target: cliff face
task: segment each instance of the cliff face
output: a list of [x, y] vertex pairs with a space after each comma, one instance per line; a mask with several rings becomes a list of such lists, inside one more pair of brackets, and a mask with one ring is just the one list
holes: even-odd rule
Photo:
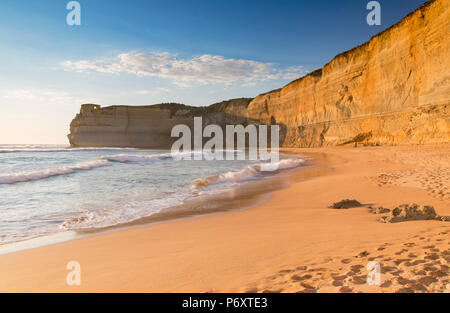
[[242, 98], [222, 102], [206, 107], [192, 107], [174, 103], [160, 104], [149, 106], [114, 106], [102, 108], [98, 105], [90, 104], [84, 104], [70, 126], [69, 140], [72, 147], [126, 147], [149, 148], [170, 148], [172, 144], [177, 138], [171, 138], [171, 130], [175, 125], [183, 124], [193, 128], [193, 117], [202, 116], [204, 124], [215, 124], [223, 126], [229, 124], [247, 124], [246, 112], [249, 102], [253, 99]]
[[101, 146], [169, 148], [174, 140], [170, 135], [173, 126], [179, 124], [193, 125], [193, 116], [203, 116], [204, 124], [243, 124], [252, 123], [279, 124], [281, 129], [281, 146], [308, 147], [362, 143], [372, 145], [420, 144], [431, 143], [450, 143], [450, 46], [449, 42], [450, 28], [450, 0], [435, 0], [427, 3], [390, 28], [374, 37], [368, 42], [336, 57], [324, 67], [279, 89], [259, 96], [254, 99], [236, 99], [201, 108], [197, 108], [175, 104], [165, 104], [142, 107], [117, 106], [102, 108], [91, 105], [84, 105], [80, 113], [72, 122], [69, 139], [72, 146]]
[[450, 59], [449, 42], [450, 0], [438, 0], [427, 3], [389, 29], [374, 37], [368, 42], [336, 57], [323, 68], [287, 85], [281, 89], [258, 96], [249, 105], [247, 116], [268, 123], [279, 123], [285, 132], [283, 145], [305, 147], [336, 145], [355, 142], [354, 141], [381, 145], [439, 143], [450, 141]]

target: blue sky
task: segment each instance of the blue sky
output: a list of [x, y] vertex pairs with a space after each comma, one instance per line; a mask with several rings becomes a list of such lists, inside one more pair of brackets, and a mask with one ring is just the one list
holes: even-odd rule
[[425, 1], [421, 0], [381, 0], [382, 26], [367, 26], [367, 0], [296, 0], [239, 0], [189, 0], [171, 1], [127, 0], [80, 0], [82, 26], [70, 26], [66, 24], [67, 0], [1, 0], [0, 8], [0, 143], [67, 143], [66, 136], [69, 131], [69, 124], [82, 103], [98, 103], [104, 105], [142, 105], [173, 101], [193, 105], [207, 105], [235, 97], [253, 97], [263, 92], [277, 88], [327, 63], [336, 55], [368, 40], [372, 36], [398, 21]]

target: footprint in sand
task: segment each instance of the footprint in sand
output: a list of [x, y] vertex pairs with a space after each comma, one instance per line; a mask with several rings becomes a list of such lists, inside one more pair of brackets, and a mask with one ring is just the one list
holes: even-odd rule
[[435, 254], [437, 253], [434, 253], [430, 254], [424, 257], [424, 259], [431, 260], [438, 260], [440, 258], [439, 255]]
[[312, 268], [307, 271], [312, 272], [318, 272], [323, 271], [321, 272], [328, 270], [325, 268]]
[[293, 275], [291, 278], [292, 281], [301, 281], [309, 279], [313, 278], [311, 277], [313, 276], [308, 274], [303, 276]]
[[360, 273], [362, 268], [364, 268], [364, 266], [360, 265], [352, 265], [350, 268], [350, 270], [354, 273]]
[[412, 259], [398, 259], [393, 261], [397, 266], [405, 262], [408, 262]]
[[391, 266], [382, 266], [381, 272], [392, 272], [396, 270], [396, 268]]
[[317, 291], [317, 289], [311, 285], [310, 285], [306, 283], [302, 282], [301, 284], [305, 289], [300, 292], [309, 293], [316, 293]]
[[410, 289], [411, 288], [415, 291], [426, 292], [428, 291], [426, 287], [421, 284], [417, 283], [413, 283], [410, 285]]
[[395, 293], [414, 293], [414, 290], [411, 288], [400, 288], [396, 290]]
[[445, 271], [440, 270], [436, 271], [429, 274], [433, 277], [437, 277], [441, 278], [444, 277], [448, 277], [448, 271]]
[[363, 275], [359, 276], [354, 276], [352, 279], [352, 283], [359, 285], [362, 285], [367, 283], [367, 276]]
[[425, 263], [427, 261], [423, 260], [416, 260], [412, 262], [410, 262], [411, 266], [414, 266]]
[[418, 276], [425, 276], [427, 275], [426, 271], [422, 270], [418, 270], [420, 271], [413, 271], [413, 275], [414, 274]]
[[379, 286], [382, 288], [386, 288], [391, 286], [392, 285], [392, 281], [386, 281]]
[[287, 269], [285, 270], [280, 270], [279, 273], [284, 274], [293, 272], [293, 270]]
[[438, 270], [435, 266], [431, 266], [426, 264], [423, 268], [423, 270], [424, 270], [428, 272], [434, 272]]
[[[342, 293], [360, 292], [366, 290], [367, 278], [364, 264], [372, 260], [383, 262], [381, 266], [382, 279], [379, 291], [408, 293], [419, 292], [446, 292], [446, 287], [450, 282], [449, 274], [450, 260], [450, 250], [446, 244], [449, 228], [436, 230], [431, 228], [425, 233], [409, 237], [404, 241], [391, 244], [387, 243], [375, 246], [372, 250], [362, 251], [353, 257], [349, 255], [336, 259], [336, 267], [332, 270], [325, 261], [312, 264], [285, 269], [277, 272], [275, 280], [266, 281], [268, 286], [257, 286], [258, 292], [277, 290], [283, 285], [287, 286], [286, 291], [291, 291], [293, 287], [303, 293], [316, 293], [323, 287], [323, 291], [336, 290]], [[416, 238], [414, 244], [411, 238]], [[440, 242], [435, 239], [445, 239]], [[375, 250], [382, 251], [383, 255]], [[247, 292], [255, 291], [254, 289]]]
[[401, 276], [397, 276], [399, 277], [396, 277], [397, 282], [402, 285], [407, 285], [415, 282], [413, 281], [412, 281]]
[[279, 293], [284, 289], [277, 290], [275, 291], [267, 289], [267, 290], [262, 291], [262, 293]]
[[354, 290], [353, 289], [347, 286], [344, 286], [340, 288], [339, 291], [339, 292], [344, 293], [350, 293]]
[[336, 274], [332, 274], [332, 277], [334, 280], [341, 281], [345, 280], [347, 277], [346, 275], [341, 275], [334, 273]]
[[418, 282], [424, 285], [428, 286], [433, 283], [438, 281], [434, 277], [428, 276], [424, 276], [426, 277], [422, 277], [418, 279]]
[[367, 251], [363, 251], [361, 252], [356, 256], [354, 257], [359, 258], [367, 257], [370, 253]]
[[350, 259], [343, 259], [342, 258], [341, 263], [346, 264], [348, 264], [352, 262], [352, 260]]

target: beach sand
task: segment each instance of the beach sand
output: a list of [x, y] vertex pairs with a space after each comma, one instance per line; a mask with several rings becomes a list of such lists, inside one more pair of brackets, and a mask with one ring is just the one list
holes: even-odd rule
[[[367, 206], [381, 206], [391, 209], [403, 203], [414, 203], [433, 206], [440, 216], [450, 216], [450, 146], [441, 146], [379, 147], [296, 149], [288, 151], [320, 157], [321, 166], [307, 170], [312, 173], [308, 179], [300, 179], [288, 188], [274, 192], [270, 200], [245, 210], [233, 211], [135, 227], [97, 235], [48, 246], [0, 256], [0, 291], [6, 292], [228, 292], [450, 292], [449, 266], [450, 258], [450, 222], [434, 220], [381, 223], [377, 221], [381, 216], [369, 213]], [[68, 286], [65, 279], [69, 272], [65, 267], [70, 260], [81, 264], [81, 286]], [[368, 274], [367, 264], [371, 261], [379, 262], [381, 272], [380, 285], [368, 285], [366, 278]], [[356, 199], [365, 206], [340, 210], [328, 208], [331, 204], [344, 199]]]

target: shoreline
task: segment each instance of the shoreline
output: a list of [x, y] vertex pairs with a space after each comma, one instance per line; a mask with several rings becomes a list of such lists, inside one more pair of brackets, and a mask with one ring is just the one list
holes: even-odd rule
[[[438, 166], [448, 164], [449, 145], [438, 146], [335, 148], [297, 149], [283, 149], [300, 154], [311, 153], [323, 154], [333, 169], [324, 175], [294, 182], [288, 188], [274, 191], [269, 200], [247, 209], [199, 216], [110, 232], [53, 245], [0, 256], [0, 292], [24, 291], [99, 292], [103, 291], [136, 292], [261, 292], [265, 291], [286, 292], [303, 291], [333, 292], [358, 291], [350, 282], [335, 283], [332, 274], [347, 270], [356, 263], [374, 257], [380, 246], [387, 243], [393, 247], [410, 241], [415, 243], [418, 255], [420, 244], [415, 236], [428, 235], [436, 249], [443, 244], [449, 244], [438, 234], [449, 230], [449, 223], [433, 221], [419, 221], [390, 224], [377, 223], [375, 215], [369, 214], [366, 207], [343, 210], [332, 210], [327, 206], [343, 199], [355, 199], [366, 205], [382, 205], [390, 208], [403, 203], [416, 202], [422, 205], [433, 205], [439, 215], [450, 215], [449, 197], [443, 189], [433, 193], [417, 186], [411, 175], [403, 178], [408, 184], [384, 183], [385, 175], [395, 177], [391, 172], [407, 173], [423, 165], [425, 176], [441, 175], [439, 182], [447, 184], [448, 172], [440, 170]], [[68, 271], [64, 268], [69, 260], [78, 260], [82, 266], [83, 284], [79, 287], [71, 287], [64, 284]], [[385, 288], [360, 285], [370, 291], [399, 289], [399, 282]], [[354, 257], [363, 251], [370, 251], [367, 259]], [[426, 174], [429, 169], [438, 169], [433, 175]], [[444, 254], [438, 259], [443, 263], [447, 260]], [[319, 272], [323, 278], [312, 275]], [[392, 258], [396, 257], [396, 251], [392, 251]], [[438, 183], [433, 188], [440, 188]]]
[[[261, 204], [269, 200], [272, 193], [285, 188], [297, 180], [307, 179], [309, 171], [315, 171], [311, 168], [323, 166], [320, 162], [320, 157], [316, 159], [304, 157], [304, 155], [287, 151], [280, 151], [280, 153], [294, 155], [305, 160], [304, 164], [294, 168], [278, 171], [274, 174], [259, 180], [243, 181], [236, 186], [220, 189], [215, 193], [192, 199], [186, 199], [182, 204], [166, 208], [161, 211], [145, 217], [141, 217], [131, 221], [114, 225], [98, 228], [70, 229], [63, 231], [28, 239], [0, 245], [0, 256], [32, 249], [36, 249], [84, 238], [94, 236], [130, 229], [136, 227], [144, 227], [166, 222], [186, 219], [232, 211], [244, 210]], [[221, 203], [212, 207], [211, 203]], [[312, 176], [321, 174], [313, 173]]]

